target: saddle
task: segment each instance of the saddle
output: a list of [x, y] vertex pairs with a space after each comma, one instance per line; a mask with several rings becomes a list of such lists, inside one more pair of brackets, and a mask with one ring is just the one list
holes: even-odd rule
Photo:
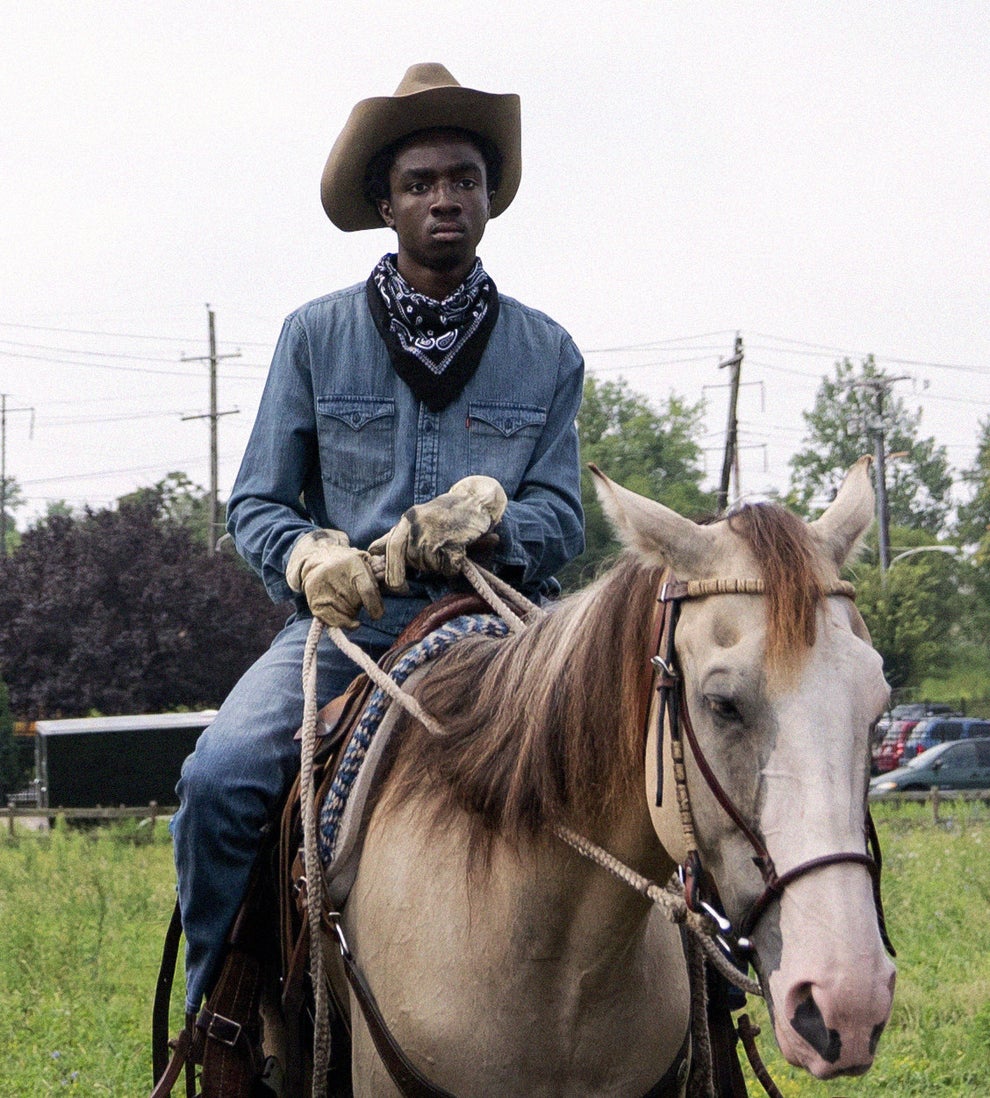
[[[280, 817], [267, 828], [245, 897], [229, 932], [218, 981], [198, 1016], [188, 1016], [181, 1032], [169, 1040], [169, 1009], [182, 927], [177, 903], [165, 939], [153, 1010], [152, 1047], [154, 1085], [150, 1098], [167, 1098], [185, 1072], [186, 1098], [267, 1098], [284, 1093], [301, 1093], [306, 1045], [311, 1042], [309, 967], [309, 932], [305, 906], [305, 880], [299, 776], [282, 803]], [[314, 759], [314, 785], [317, 804], [325, 797], [375, 686], [364, 672], [355, 677], [343, 694], [331, 700], [317, 715], [318, 744]], [[386, 672], [413, 646], [456, 616], [489, 612], [489, 606], [476, 595], [455, 593], [430, 604], [406, 629], [379, 663]], [[350, 1095], [349, 1034], [343, 1005], [336, 1000], [331, 1023], [335, 1056], [328, 1082], [330, 1095]], [[286, 1034], [284, 1064], [262, 1052], [262, 999], [266, 987], [280, 988], [279, 1017]]]

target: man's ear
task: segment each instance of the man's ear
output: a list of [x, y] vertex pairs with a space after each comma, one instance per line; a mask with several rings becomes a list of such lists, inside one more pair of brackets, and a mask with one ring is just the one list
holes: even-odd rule
[[390, 228], [394, 227], [394, 217], [392, 213], [390, 199], [378, 199], [377, 202], [378, 211], [385, 225]]

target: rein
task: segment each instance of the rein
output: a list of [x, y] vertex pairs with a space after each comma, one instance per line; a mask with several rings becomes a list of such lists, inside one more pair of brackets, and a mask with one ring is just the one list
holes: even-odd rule
[[[721, 579], [681, 582], [666, 577], [661, 580], [651, 662], [657, 675], [656, 688], [659, 697], [657, 737], [657, 806], [662, 804], [664, 731], [669, 728], [679, 811], [688, 854], [681, 869], [687, 907], [718, 917], [718, 894], [703, 868], [694, 831], [682, 742], [686, 740], [702, 777], [717, 802], [754, 850], [753, 860], [763, 879], [764, 889], [744, 915], [740, 929], [726, 945], [745, 956], [752, 950], [749, 937], [770, 905], [780, 899], [787, 886], [811, 872], [838, 864], [856, 864], [864, 866], [872, 876], [873, 894], [882, 941], [892, 956], [896, 954], [887, 934], [880, 892], [881, 851], [872, 818], [867, 812], [866, 850], [829, 852], [807, 860], [779, 874], [765, 843], [743, 816], [718, 779], [699, 744], [688, 709], [686, 694], [676, 655], [675, 635], [681, 607], [684, 600], [726, 594], [765, 594], [764, 581], [757, 579]], [[841, 580], [823, 592], [827, 596], [856, 597], [853, 585]], [[726, 936], [733, 934], [727, 919], [720, 926]]]

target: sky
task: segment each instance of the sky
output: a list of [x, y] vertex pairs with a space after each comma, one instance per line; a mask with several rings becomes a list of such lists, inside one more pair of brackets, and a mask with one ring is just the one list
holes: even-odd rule
[[982, 0], [793, 3], [503, 0], [498, 4], [363, 2], [39, 0], [5, 7], [0, 59], [0, 394], [6, 394], [5, 467], [28, 501], [16, 517], [22, 527], [56, 501], [101, 507], [176, 470], [209, 486], [209, 429], [208, 409], [207, 305], [215, 311], [219, 353], [219, 480], [221, 497], [230, 492], [283, 317], [306, 300], [362, 280], [395, 239], [387, 229], [344, 234], [327, 221], [318, 198], [323, 162], [355, 102], [394, 91], [409, 64], [439, 60], [465, 85], [522, 96], [523, 177], [516, 201], [488, 227], [479, 253], [500, 290], [550, 314], [573, 334], [594, 377], [625, 381], [646, 398], [706, 401], [703, 444], [708, 485], [718, 481], [727, 415], [728, 371], [717, 367], [741, 334], [740, 490], [747, 498], [786, 488], [817, 388], [837, 360], [874, 354], [908, 407], [922, 412], [921, 431], [943, 445], [956, 474], [973, 464], [980, 422], [990, 417], [990, 73], [990, 6]]

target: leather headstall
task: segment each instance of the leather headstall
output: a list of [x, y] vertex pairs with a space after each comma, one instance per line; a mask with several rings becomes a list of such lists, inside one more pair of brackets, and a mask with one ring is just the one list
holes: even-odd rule
[[[704, 869], [696, 841], [683, 761], [683, 741], [687, 742], [700, 774], [714, 797], [753, 849], [753, 861], [763, 878], [764, 890], [748, 909], [729, 948], [744, 954], [751, 949], [748, 938], [771, 903], [780, 898], [788, 885], [814, 870], [843, 863], [863, 865], [871, 875], [879, 929], [884, 946], [892, 956], [896, 955], [887, 933], [880, 891], [881, 852], [874, 823], [867, 809], [863, 851], [841, 851], [822, 854], [779, 874], [762, 838], [739, 810], [715, 774], [698, 741], [689, 712], [684, 681], [678, 664], [675, 635], [682, 603], [688, 599], [727, 594], [765, 594], [764, 581], [757, 579], [712, 579], [682, 582], [667, 573], [661, 578], [650, 651], [657, 695], [657, 807], [663, 803], [665, 727], [670, 737], [677, 795], [688, 853], [680, 872], [689, 909], [709, 913], [725, 937], [732, 933], [729, 922], [721, 916], [721, 907], [714, 881]], [[839, 580], [824, 593], [854, 598], [856, 592], [851, 584]]]

